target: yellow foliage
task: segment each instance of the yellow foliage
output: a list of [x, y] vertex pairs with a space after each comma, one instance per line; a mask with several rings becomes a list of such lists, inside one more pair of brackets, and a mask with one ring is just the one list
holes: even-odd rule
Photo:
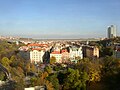
[[47, 88], [47, 90], [54, 90], [52, 83], [47, 80], [45, 80], [45, 84]]
[[91, 69], [89, 75], [89, 80], [92, 81], [100, 81], [100, 73], [98, 71]]

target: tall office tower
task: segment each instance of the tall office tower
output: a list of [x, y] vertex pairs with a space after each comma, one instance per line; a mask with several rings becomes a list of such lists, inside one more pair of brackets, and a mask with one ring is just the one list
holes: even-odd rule
[[116, 26], [114, 25], [112, 25], [108, 27], [108, 38], [113, 38], [117, 36], [116, 33]]

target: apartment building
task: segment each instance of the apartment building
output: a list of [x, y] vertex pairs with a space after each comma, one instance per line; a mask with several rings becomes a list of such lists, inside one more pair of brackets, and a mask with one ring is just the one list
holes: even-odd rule
[[94, 57], [99, 58], [99, 48], [95, 46], [93, 46], [85, 45], [87, 46], [83, 46], [83, 57], [93, 58]]
[[32, 49], [30, 52], [30, 57], [31, 63], [35, 63], [36, 64], [40, 62], [43, 63], [43, 56], [45, 53], [45, 51], [41, 49], [39, 49], [35, 48], [37, 49]]
[[61, 56], [62, 62], [63, 63], [68, 63], [70, 58], [70, 55], [66, 49], [65, 50], [61, 50], [62, 58]]
[[56, 63], [61, 63], [62, 61], [61, 56], [62, 58], [62, 53], [61, 55], [60, 51], [53, 51], [50, 55], [50, 57], [55, 57], [56, 59]]
[[83, 59], [83, 54], [82, 47], [77, 47], [73, 46], [71, 47], [70, 48], [70, 59], [75, 59], [77, 57], [81, 57], [79, 58]]

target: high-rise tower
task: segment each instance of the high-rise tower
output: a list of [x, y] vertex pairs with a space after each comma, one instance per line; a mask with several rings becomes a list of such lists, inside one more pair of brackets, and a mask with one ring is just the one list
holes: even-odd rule
[[108, 38], [113, 38], [117, 36], [116, 33], [116, 26], [114, 25], [112, 25], [108, 27]]

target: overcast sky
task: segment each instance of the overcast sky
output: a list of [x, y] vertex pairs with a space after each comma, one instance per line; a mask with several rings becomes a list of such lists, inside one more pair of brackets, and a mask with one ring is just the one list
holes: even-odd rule
[[120, 25], [120, 0], [0, 0], [0, 35], [7, 35], [27, 37], [38, 38], [93, 38], [106, 37], [107, 33], [107, 27], [112, 24], [116, 25], [118, 30], [117, 32], [119, 33]]

